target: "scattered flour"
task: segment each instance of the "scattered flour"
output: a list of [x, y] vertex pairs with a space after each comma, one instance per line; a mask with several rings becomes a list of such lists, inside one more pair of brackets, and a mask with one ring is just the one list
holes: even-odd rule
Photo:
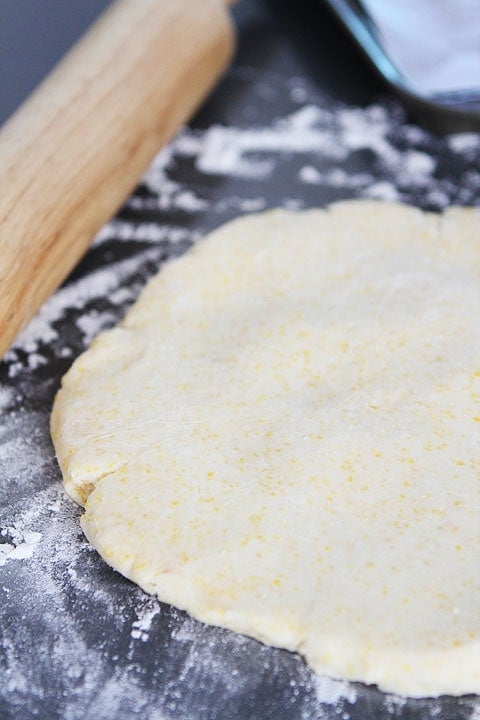
[[364, 196], [379, 199], [393, 201], [397, 201], [401, 199], [399, 193], [394, 184], [387, 181], [378, 181], [380, 182], [372, 183], [366, 190]]
[[471, 717], [470, 715], [470, 720], [480, 720], [480, 701], [478, 705], [478, 706], [474, 708]]
[[[119, 219], [115, 219], [110, 222], [99, 232], [94, 241], [94, 245], [99, 245], [107, 241], [114, 240], [120, 240], [132, 242], [143, 242], [158, 243], [164, 241], [168, 241], [173, 243], [191, 239], [191, 233], [184, 228], [145, 222], [139, 225]], [[142, 198], [134, 197], [129, 201], [134, 208], [141, 209], [148, 209], [148, 203], [151, 198]]]
[[301, 168], [299, 173], [299, 177], [301, 181], [307, 183], [316, 184], [322, 179], [322, 174], [314, 167], [310, 165], [306, 165]]
[[18, 337], [13, 347], [4, 358], [7, 362], [18, 358], [16, 351], [21, 350], [27, 353], [33, 353], [37, 354], [40, 344], [47, 345], [58, 337], [58, 331], [55, 327], [56, 323], [63, 318], [68, 310], [83, 310], [90, 301], [107, 296], [118, 288], [124, 278], [132, 274], [137, 267], [148, 259], [154, 259], [158, 256], [155, 251], [147, 250], [140, 253], [133, 258], [116, 263], [110, 267], [97, 270], [75, 282], [67, 285], [59, 290], [46, 301], [37, 314]]
[[88, 314], [83, 315], [79, 317], [76, 324], [83, 334], [83, 341], [85, 345], [89, 345], [95, 336], [102, 330], [115, 323], [116, 317], [110, 312], [99, 312], [94, 309]]
[[14, 391], [9, 387], [4, 387], [0, 386], [0, 412], [4, 411], [12, 402], [14, 398]]
[[139, 639], [144, 642], [148, 640], [150, 631], [154, 618], [160, 613], [161, 609], [160, 604], [153, 600], [154, 607], [146, 607], [139, 612], [137, 619], [132, 623], [131, 636], [134, 639]]
[[[34, 552], [36, 546], [40, 541], [42, 537], [42, 533], [26, 530], [20, 531], [14, 526], [5, 528], [0, 531], [0, 566], [4, 565], [7, 561], [15, 559], [20, 560], [31, 558]], [[4, 538], [9, 538], [6, 542]]]
[[477, 155], [480, 150], [480, 133], [466, 133], [452, 135], [448, 139], [448, 144], [455, 152], [469, 155], [473, 153]]
[[346, 699], [350, 703], [354, 703], [357, 695], [355, 688], [352, 684], [342, 681], [336, 680], [321, 676], [316, 676], [314, 680], [314, 686], [317, 698], [320, 699], [322, 704], [335, 705], [340, 700]]

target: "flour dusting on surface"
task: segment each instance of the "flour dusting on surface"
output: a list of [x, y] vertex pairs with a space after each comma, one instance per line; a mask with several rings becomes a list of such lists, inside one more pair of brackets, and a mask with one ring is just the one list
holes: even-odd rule
[[343, 681], [336, 680], [322, 676], [317, 676], [314, 680], [314, 686], [317, 697], [321, 703], [332, 705], [336, 704], [340, 699], [345, 699], [350, 703], [354, 703], [356, 699], [356, 691], [353, 684]]
[[138, 613], [137, 618], [132, 624], [131, 635], [132, 639], [139, 639], [145, 642], [148, 639], [153, 620], [158, 615], [161, 610], [159, 603], [155, 603], [153, 608], [148, 607], [143, 609]]
[[19, 560], [24, 559], [31, 558], [34, 552], [36, 545], [41, 541], [42, 533], [26, 530], [23, 532], [19, 531], [15, 526], [4, 528], [0, 531], [0, 537], [2, 541], [0, 545], [0, 566], [4, 565], [7, 561], [17, 559]]

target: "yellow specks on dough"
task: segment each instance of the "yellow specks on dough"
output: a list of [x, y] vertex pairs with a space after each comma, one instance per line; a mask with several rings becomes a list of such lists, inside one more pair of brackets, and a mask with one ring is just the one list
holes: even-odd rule
[[480, 691], [479, 483], [480, 399], [480, 269], [478, 244], [480, 211], [452, 211], [443, 216], [424, 214], [413, 208], [367, 202], [355, 202], [304, 213], [279, 212], [244, 219], [212, 235], [153, 279], [120, 327], [103, 335], [73, 366], [56, 401], [51, 428], [69, 494], [87, 505], [82, 527], [107, 561], [143, 587], [206, 621], [219, 623], [278, 645], [300, 650], [317, 671], [379, 683], [382, 688], [418, 695]]

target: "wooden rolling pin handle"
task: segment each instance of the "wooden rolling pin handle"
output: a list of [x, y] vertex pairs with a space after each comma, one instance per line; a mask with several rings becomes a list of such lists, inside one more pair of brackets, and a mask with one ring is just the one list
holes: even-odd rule
[[104, 14], [0, 131], [0, 355], [8, 348], [21, 328], [64, 279], [86, 250], [97, 231], [112, 216], [135, 186], [154, 155], [189, 117], [212, 87], [229, 60], [233, 49], [233, 30], [225, 4], [218, 0], [118, 0]]

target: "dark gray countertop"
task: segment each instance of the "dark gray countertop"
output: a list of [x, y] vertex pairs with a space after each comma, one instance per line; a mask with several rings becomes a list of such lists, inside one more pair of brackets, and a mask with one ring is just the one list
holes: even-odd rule
[[[0, 625], [0, 719], [75, 720], [282, 720], [479, 719], [480, 706], [473, 697], [412, 701], [381, 693], [376, 688], [317, 678], [299, 657], [224, 630], [208, 627], [150, 597], [109, 568], [88, 545], [79, 528], [79, 509], [64, 496], [48, 430], [49, 411], [62, 375], [98, 330], [118, 322], [145, 282], [165, 260], [184, 251], [205, 232], [239, 213], [276, 206], [307, 207], [351, 197], [398, 199], [435, 211], [449, 204], [480, 204], [480, 134], [437, 137], [410, 119], [399, 102], [380, 84], [328, 14], [315, 1], [241, 0], [235, 11], [239, 28], [239, 51], [231, 70], [194, 121], [155, 162], [144, 181], [113, 222], [103, 229], [91, 251], [56, 295], [42, 309], [0, 365]], [[0, 6], [0, 116], [3, 120], [105, 2], [66, 3], [62, 0], [4, 0]]]

